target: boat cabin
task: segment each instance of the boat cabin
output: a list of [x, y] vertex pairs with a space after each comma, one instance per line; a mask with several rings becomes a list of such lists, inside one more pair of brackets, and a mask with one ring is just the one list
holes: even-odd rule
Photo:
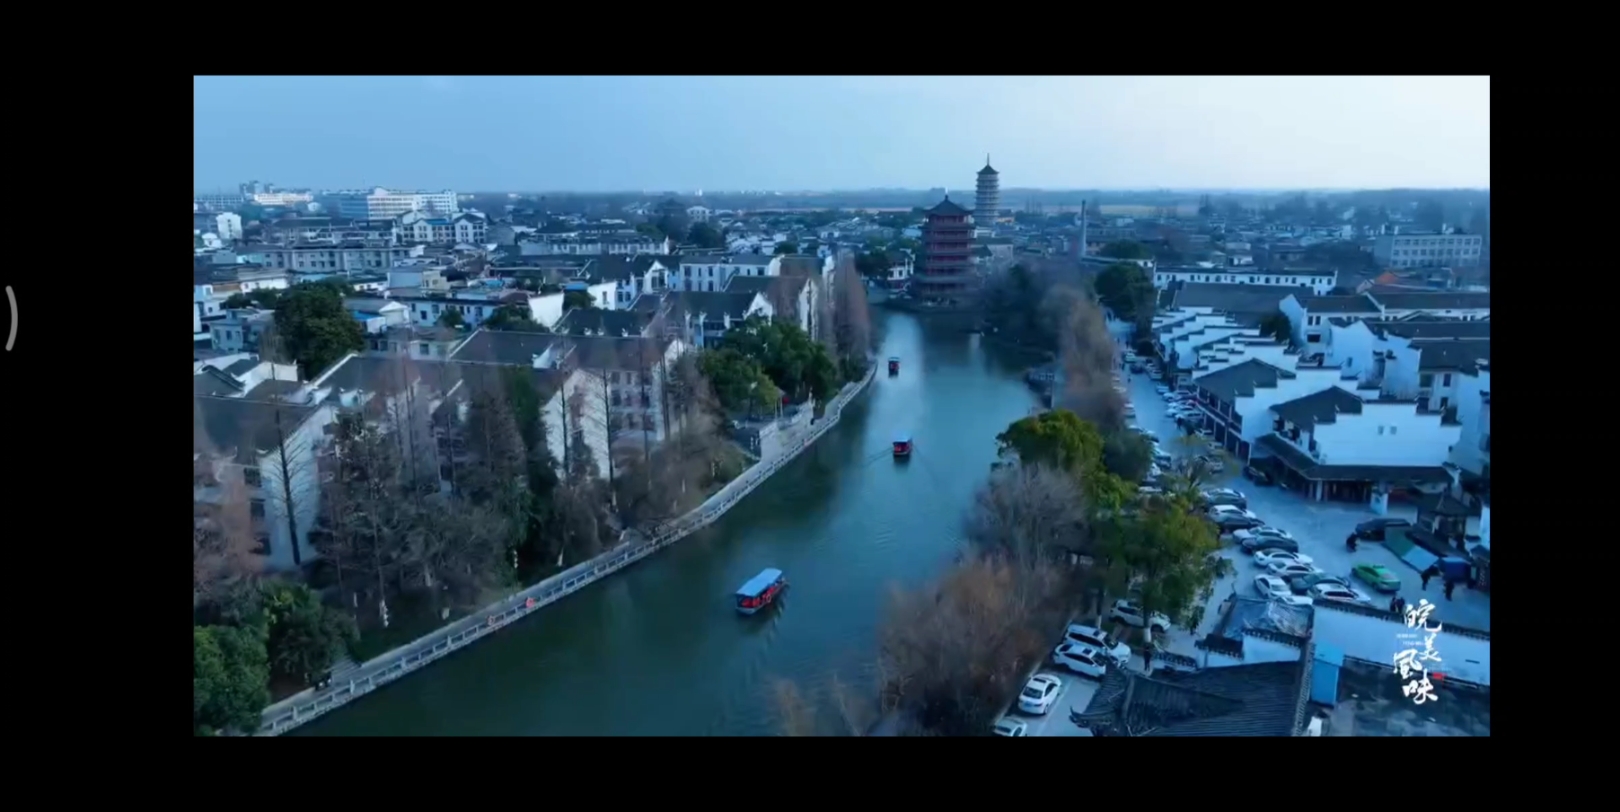
[[906, 458], [911, 455], [913, 443], [909, 435], [902, 435], [895, 440], [893, 444], [893, 456], [896, 458]]
[[786, 585], [784, 574], [780, 569], [767, 568], [752, 578], [738, 589], [735, 596], [737, 610], [742, 614], [751, 615], [772, 603]]
[[892, 376], [898, 374], [900, 367], [900, 359], [897, 357], [890, 357], [888, 360], [888, 374]]

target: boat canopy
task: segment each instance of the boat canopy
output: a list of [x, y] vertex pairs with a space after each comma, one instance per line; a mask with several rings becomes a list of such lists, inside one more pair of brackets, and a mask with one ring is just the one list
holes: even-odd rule
[[767, 568], [752, 578], [739, 588], [736, 594], [740, 597], [757, 597], [767, 590], [770, 586], [782, 578], [783, 574], [781, 570], [773, 568]]
[[899, 363], [900, 359], [897, 355], [893, 357], [889, 357], [888, 360], [891, 363]]
[[909, 445], [911, 443], [911, 439], [910, 435], [898, 435], [894, 441], [896, 445], [905, 444]]

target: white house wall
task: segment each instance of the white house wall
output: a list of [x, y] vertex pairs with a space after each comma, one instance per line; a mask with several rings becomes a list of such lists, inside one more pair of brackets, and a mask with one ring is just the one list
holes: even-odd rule
[[1482, 370], [1476, 375], [1460, 375], [1456, 398], [1457, 418], [1462, 425], [1458, 440], [1453, 449], [1451, 461], [1466, 471], [1481, 473], [1483, 466], [1489, 462], [1488, 452], [1482, 449], [1484, 437], [1490, 433], [1489, 418], [1489, 405], [1485, 403], [1482, 394], [1490, 390], [1490, 371]]
[[[1315, 394], [1331, 387], [1337, 387], [1355, 395], [1355, 381], [1341, 380], [1336, 369], [1297, 369], [1295, 379], [1279, 379], [1276, 388], [1256, 388], [1254, 397], [1239, 397], [1233, 405], [1234, 411], [1242, 417], [1241, 439], [1252, 445], [1260, 438], [1273, 432], [1274, 415], [1270, 411], [1273, 406]], [[1288, 365], [1278, 365], [1287, 370]]]
[[270, 551], [267, 563], [271, 569], [284, 570], [293, 568], [292, 537], [287, 519], [289, 490], [301, 561], [312, 561], [318, 555], [308, 542], [308, 533], [318, 517], [320, 508], [319, 472], [317, 462], [318, 444], [324, 434], [324, 427], [333, 420], [332, 408], [323, 406], [310, 415], [285, 441], [285, 470], [281, 450], [273, 448], [259, 458], [260, 494], [265, 506], [265, 529], [270, 539]]
[[1166, 343], [1177, 355], [1177, 368], [1182, 369], [1191, 369], [1196, 365], [1199, 355], [1193, 348], [1230, 337], [1239, 336], [1249, 336], [1258, 337], [1259, 329], [1227, 324], [1209, 326], [1198, 332], [1179, 336], [1171, 343]]
[[1449, 461], [1452, 447], [1459, 441], [1461, 426], [1442, 424], [1438, 414], [1418, 414], [1414, 403], [1364, 403], [1361, 415], [1339, 415], [1335, 423], [1317, 425], [1312, 432], [1320, 454], [1319, 461], [1324, 464], [1339, 465], [1439, 466]]
[[1251, 360], [1257, 360], [1285, 370], [1292, 370], [1297, 360], [1297, 356], [1288, 354], [1286, 346], [1278, 344], [1258, 344], [1234, 343], [1230, 348], [1240, 350], [1236, 353], [1223, 354], [1219, 356], [1211, 350], [1200, 350], [1199, 355], [1199, 365], [1207, 365], [1208, 369], [1199, 371], [1195, 379], [1236, 364]]
[[563, 316], [563, 302], [564, 294], [559, 293], [528, 297], [531, 320], [550, 329], [554, 327]]
[[596, 307], [606, 310], [613, 310], [618, 308], [616, 293], [618, 287], [617, 282], [608, 281], [589, 285], [587, 291], [591, 297]]

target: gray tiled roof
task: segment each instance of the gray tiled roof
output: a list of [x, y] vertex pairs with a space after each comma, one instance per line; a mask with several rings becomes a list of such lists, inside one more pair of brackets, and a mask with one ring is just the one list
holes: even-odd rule
[[1490, 338], [1491, 322], [1482, 320], [1442, 319], [1421, 319], [1408, 321], [1392, 320], [1369, 320], [1365, 322], [1368, 328], [1376, 334], [1381, 336], [1387, 334], [1410, 339], [1429, 338]]
[[1176, 291], [1172, 300], [1172, 307], [1207, 307], [1230, 313], [1268, 314], [1279, 309], [1280, 301], [1302, 289], [1277, 286], [1230, 284], [1182, 283]]
[[555, 332], [570, 335], [634, 336], [640, 334], [652, 314], [629, 310], [607, 310], [599, 308], [574, 308], [566, 313], [555, 327]]
[[1331, 424], [1336, 422], [1336, 416], [1340, 414], [1361, 414], [1363, 403], [1361, 399], [1335, 386], [1331, 386], [1326, 389], [1309, 395], [1273, 405], [1271, 410], [1285, 420], [1308, 430], [1318, 424]]
[[1488, 309], [1490, 305], [1490, 292], [1459, 292], [1445, 291], [1430, 293], [1411, 292], [1395, 293], [1375, 292], [1369, 294], [1386, 309], [1407, 310], [1437, 310]]
[[1257, 360], [1249, 360], [1195, 379], [1195, 385], [1225, 402], [1230, 403], [1237, 397], [1252, 397], [1257, 388], [1275, 388], [1279, 379], [1291, 379], [1296, 377], [1294, 373]]
[[702, 315], [715, 320], [727, 314], [734, 319], [744, 318], [758, 294], [754, 292], [730, 292], [726, 291], [714, 292], [685, 291], [670, 294], [670, 298], [689, 313], [696, 315]]
[[1299, 297], [1301, 305], [1310, 313], [1317, 314], [1380, 313], [1379, 306], [1366, 295], [1349, 296], [1307, 296]]
[[195, 396], [194, 401], [194, 452], [234, 453], [237, 461], [250, 462], [257, 452], [274, 448], [279, 437], [294, 430], [316, 411], [313, 407], [295, 405], [284, 402], [252, 400], [238, 397]]
[[535, 332], [501, 331], [482, 329], [475, 332], [450, 356], [451, 360], [516, 365], [532, 365], [533, 356], [541, 354], [560, 340], [558, 335]]
[[1109, 672], [1078, 719], [1071, 715], [1071, 722], [1081, 721], [1098, 736], [1293, 736], [1298, 730], [1301, 691], [1310, 665], [1303, 652], [1301, 661], [1265, 663], [1209, 668], [1193, 673], [1157, 670], [1151, 677], [1120, 669]]
[[1478, 361], [1490, 361], [1490, 338], [1477, 339], [1425, 338], [1412, 340], [1411, 346], [1420, 351], [1419, 370], [1424, 371], [1453, 369], [1471, 371], [1477, 368]]

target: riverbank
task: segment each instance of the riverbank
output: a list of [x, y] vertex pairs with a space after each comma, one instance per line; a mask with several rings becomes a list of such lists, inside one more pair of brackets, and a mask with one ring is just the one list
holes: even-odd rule
[[323, 690], [309, 689], [265, 709], [260, 735], [278, 735], [302, 725], [494, 633], [510, 624], [633, 564], [713, 523], [770, 477], [793, 460], [840, 421], [845, 406], [868, 389], [879, 365], [873, 360], [862, 380], [848, 384], [833, 398], [802, 440], [779, 454], [751, 466], [697, 508], [665, 526], [661, 533], [649, 539], [627, 530], [616, 548], [542, 581], [464, 618], [372, 659], [345, 674], [345, 679]]

